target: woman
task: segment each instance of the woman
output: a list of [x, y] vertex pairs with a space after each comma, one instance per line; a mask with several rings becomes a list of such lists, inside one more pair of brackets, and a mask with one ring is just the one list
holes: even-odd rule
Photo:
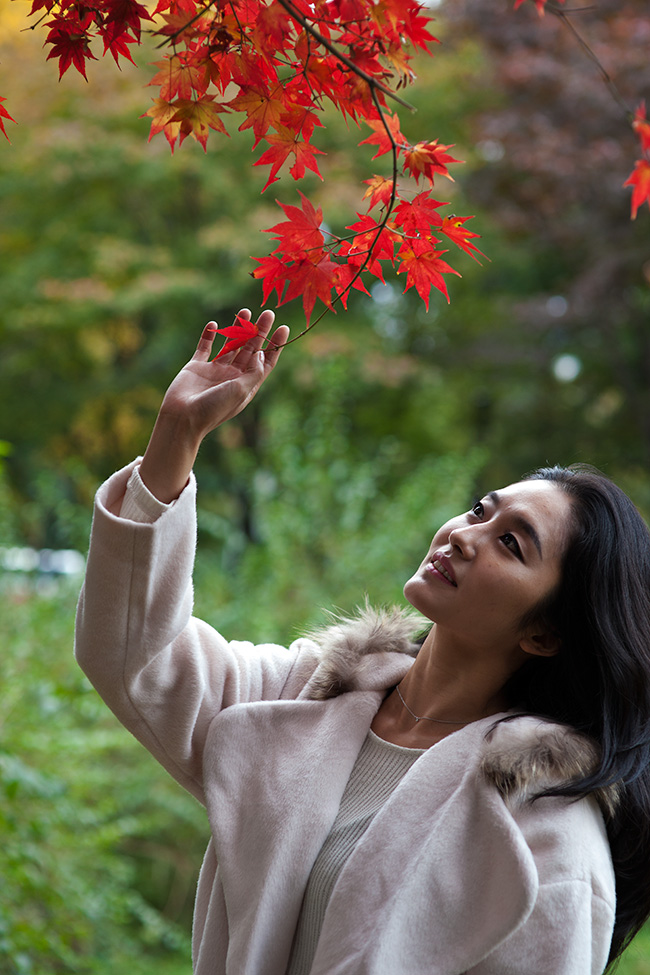
[[193, 465], [202, 437], [245, 407], [274, 366], [288, 333], [283, 325], [268, 338], [274, 314], [265, 310], [258, 320], [258, 335], [241, 350], [211, 360], [216, 325], [206, 326], [194, 355], [168, 389], [143, 460], [114, 475], [98, 492], [86, 579], [78, 610], [76, 653], [81, 666], [121, 721], [192, 794], [205, 804], [212, 832], [198, 887], [193, 938], [196, 975], [579, 975], [604, 971], [650, 912], [649, 761], [650, 538], [633, 505], [614, 485], [595, 473], [553, 469], [492, 493], [440, 529], [404, 594], [431, 625], [420, 648], [411, 641], [422, 620], [397, 610], [363, 613], [285, 648], [228, 641], [191, 615], [191, 577], [195, 538]]

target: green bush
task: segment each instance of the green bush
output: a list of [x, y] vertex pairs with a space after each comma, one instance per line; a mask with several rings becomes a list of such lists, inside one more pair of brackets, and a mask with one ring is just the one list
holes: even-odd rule
[[165, 957], [181, 971], [190, 971], [188, 933], [195, 876], [207, 832], [202, 809], [164, 774], [107, 711], [71, 658], [75, 593], [64, 587], [42, 594], [32, 579], [19, 585], [5, 575], [2, 596], [5, 611], [1, 622], [3, 707], [0, 730], [0, 970], [5, 975], [51, 975], [136, 971], [139, 957]]

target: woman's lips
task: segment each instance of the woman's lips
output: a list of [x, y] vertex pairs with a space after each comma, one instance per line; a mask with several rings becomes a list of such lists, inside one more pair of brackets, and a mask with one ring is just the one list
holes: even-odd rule
[[454, 587], [458, 587], [450, 560], [439, 553], [435, 553], [427, 567], [428, 570], [439, 577], [448, 584]]

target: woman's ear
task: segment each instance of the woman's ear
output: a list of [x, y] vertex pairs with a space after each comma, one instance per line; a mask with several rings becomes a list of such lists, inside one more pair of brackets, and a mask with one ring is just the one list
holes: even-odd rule
[[526, 653], [532, 655], [548, 657], [556, 655], [559, 651], [561, 647], [561, 640], [559, 636], [555, 631], [551, 630], [540, 631], [536, 628], [528, 631], [523, 635], [519, 642], [520, 648]]

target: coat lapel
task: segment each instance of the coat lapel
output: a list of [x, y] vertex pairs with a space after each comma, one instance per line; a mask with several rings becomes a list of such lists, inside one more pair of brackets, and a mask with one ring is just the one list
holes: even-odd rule
[[340, 975], [370, 971], [390, 975], [425, 972], [429, 975], [459, 975], [478, 963], [526, 920], [536, 902], [538, 879], [533, 857], [501, 797], [479, 776], [478, 767], [485, 732], [495, 722], [493, 717], [466, 727], [433, 747], [415, 763], [370, 826], [343, 869], [330, 900], [312, 975]]
[[285, 971], [304, 891], [314, 861], [333, 824], [347, 780], [383, 694], [375, 691], [350, 692], [330, 701], [281, 701], [236, 705], [224, 710], [213, 722], [204, 755], [219, 755], [219, 761], [203, 771], [210, 784], [207, 805], [228, 915], [238, 919], [231, 932], [229, 956], [237, 960], [237, 974]]
[[[320, 948], [314, 961], [313, 975], [350, 975], [370, 971], [391, 975], [426, 971], [428, 975], [458, 975], [476, 964], [525, 922], [536, 900], [538, 881], [533, 858], [502, 799], [477, 771], [485, 733], [495, 717], [466, 727], [433, 747], [415, 763], [362, 838], [340, 875], [325, 916]], [[329, 701], [265, 702], [229, 707], [214, 721], [206, 754], [219, 754], [219, 763], [205, 772], [211, 781], [208, 807], [228, 916], [239, 919], [232, 931], [229, 954], [239, 974], [285, 971], [305, 887], [314, 861], [333, 824], [347, 780], [382, 696], [380, 692], [351, 692]]]

